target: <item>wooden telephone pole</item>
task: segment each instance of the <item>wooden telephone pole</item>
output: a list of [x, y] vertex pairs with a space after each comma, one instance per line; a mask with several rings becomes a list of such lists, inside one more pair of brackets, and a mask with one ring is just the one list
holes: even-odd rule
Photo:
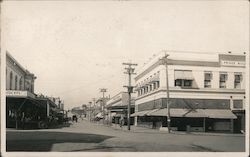
[[165, 65], [166, 69], [166, 88], [167, 102], [166, 100], [167, 104], [167, 121], [168, 129], [168, 133], [170, 133], [171, 127], [171, 121], [170, 110], [169, 95], [169, 87], [168, 72], [168, 57], [169, 55], [165, 53], [165, 56], [160, 59], [161, 62], [162, 60], [162, 64]]
[[127, 65], [128, 67], [125, 68], [126, 72], [124, 72], [124, 73], [129, 75], [129, 80], [128, 84], [129, 82], [128, 86], [123, 86], [126, 87], [127, 87], [129, 96], [128, 106], [127, 113], [127, 122], [128, 130], [130, 130], [130, 115], [131, 99], [131, 93], [133, 93], [133, 86], [131, 86], [131, 75], [133, 74], [137, 74], [135, 73], [134, 72], [135, 69], [131, 67], [133, 66], [137, 66], [137, 64], [129, 63], [123, 63], [123, 65]]

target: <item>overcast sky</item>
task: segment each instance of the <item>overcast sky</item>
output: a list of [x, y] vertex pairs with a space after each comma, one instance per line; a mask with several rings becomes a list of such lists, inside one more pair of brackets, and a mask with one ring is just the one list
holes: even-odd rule
[[102, 95], [99, 91], [100, 88], [107, 88], [109, 92], [105, 93], [112, 96], [125, 89], [122, 86], [127, 84], [127, 77], [123, 74], [124, 70], [123, 62], [131, 61], [139, 64], [138, 68], [152, 56], [164, 49], [175, 50], [211, 52], [224, 52], [228, 51], [237, 52], [248, 52], [249, 44], [249, 1], [207, 1], [203, 2], [193, 1], [183, 2], [185, 1], [160, 1], [154, 2], [146, 1], [142, 2], [138, 1], [133, 2], [129, 1], [107, 1], [103, 2], [99, 1], [93, 2], [76, 1], [72, 2], [62, 1], [47, 1], [43, 2], [39, 1], [34, 2], [28, 1], [17, 2], [13, 1], [5, 2], [4, 0], [2, 8], [2, 17], [3, 48], [8, 50], [22, 65], [37, 76], [35, 84], [35, 92], [44, 94], [50, 96], [60, 96], [65, 102], [65, 107], [68, 108], [88, 103], [93, 97], [97, 98]]

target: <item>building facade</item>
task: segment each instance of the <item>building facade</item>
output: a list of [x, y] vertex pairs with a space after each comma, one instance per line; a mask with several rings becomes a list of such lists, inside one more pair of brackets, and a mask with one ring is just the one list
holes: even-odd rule
[[38, 95], [34, 93], [34, 84], [36, 76], [25, 69], [9, 54], [11, 53], [6, 52], [6, 125], [8, 128], [11, 127], [18, 129], [20, 128], [24, 129], [29, 128], [44, 128], [48, 127], [48, 119], [53, 120], [57, 115], [58, 108], [57, 104], [49, 99], [49, 98], [42, 95]]
[[[108, 117], [109, 121], [115, 124], [118, 124], [121, 117], [124, 117], [125, 121], [127, 118], [127, 114], [129, 99], [129, 94], [126, 92], [121, 92], [115, 95], [116, 96], [111, 97], [109, 101], [107, 101], [107, 105], [106, 106], [108, 114]], [[130, 113], [133, 114], [134, 112], [134, 108], [135, 100], [133, 94], [131, 97], [131, 104]], [[131, 122], [133, 123], [133, 116], [130, 121]]]
[[245, 88], [246, 84], [245, 61], [245, 54], [220, 53], [212, 54], [207, 54], [172, 52], [167, 52], [169, 56], [167, 61], [168, 69], [166, 71], [166, 66], [161, 64], [160, 57], [161, 59], [166, 53], [162, 53], [155, 57], [140, 70], [135, 78], [137, 95], [135, 103], [135, 114], [132, 115], [135, 117], [135, 124], [152, 128], [159, 128], [167, 126], [167, 99], [166, 76], [168, 76], [171, 125], [172, 130], [208, 131], [226, 131], [237, 132], [245, 130]]
[[28, 91], [34, 94], [34, 83], [36, 78], [34, 74], [31, 73], [27, 70], [22, 67], [10, 54], [11, 53], [6, 52], [6, 90], [11, 90]]

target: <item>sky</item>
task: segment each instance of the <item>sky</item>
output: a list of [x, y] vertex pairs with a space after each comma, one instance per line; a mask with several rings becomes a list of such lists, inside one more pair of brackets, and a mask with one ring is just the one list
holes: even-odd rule
[[249, 1], [159, 1], [155, 2], [151, 1], [61, 1], [4, 1], [2, 4], [2, 19], [1, 23], [2, 37], [2, 49], [9, 51], [16, 60], [22, 65], [37, 76], [35, 83], [35, 93], [41, 93], [45, 95], [59, 97], [64, 101], [66, 109], [86, 104], [94, 98], [101, 98], [100, 88], [107, 88], [105, 95], [113, 96], [121, 91], [125, 91], [124, 85], [127, 85], [128, 77], [123, 73], [125, 67], [121, 64], [124, 62], [130, 62], [137, 63], [136, 69], [140, 69], [149, 58], [163, 50], [189, 51], [202, 52], [249, 52]]

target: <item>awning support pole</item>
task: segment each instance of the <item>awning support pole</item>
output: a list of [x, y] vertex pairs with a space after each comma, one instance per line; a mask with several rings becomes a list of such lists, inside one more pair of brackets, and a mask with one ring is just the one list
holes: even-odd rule
[[18, 109], [15, 111], [15, 115], [16, 125], [16, 129], [18, 129], [18, 113], [21, 109], [27, 100], [28, 99], [25, 99]]
[[204, 132], [206, 132], [206, 118], [204, 116], [203, 123]]

